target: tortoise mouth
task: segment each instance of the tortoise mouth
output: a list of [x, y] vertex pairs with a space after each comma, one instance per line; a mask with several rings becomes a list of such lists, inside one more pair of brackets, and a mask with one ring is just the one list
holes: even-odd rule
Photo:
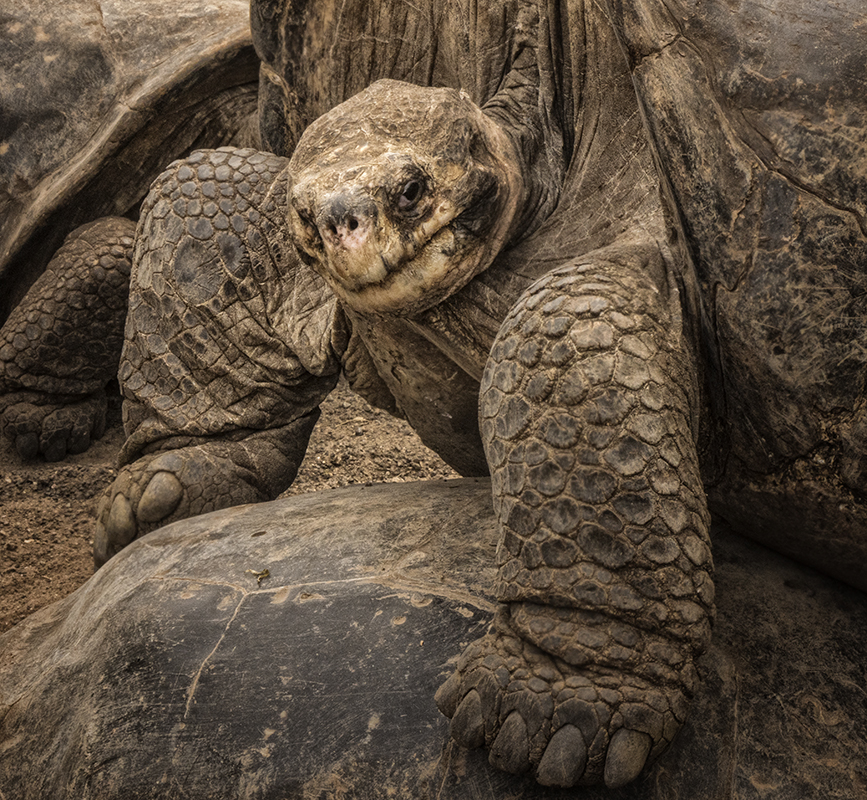
[[[344, 299], [360, 298], [370, 288], [375, 287], [385, 296], [391, 287], [407, 276], [430, 288], [441, 277], [455, 272], [471, 258], [471, 253], [479, 248], [478, 236], [473, 231], [473, 225], [462, 220], [463, 215], [456, 212], [434, 224], [421, 224], [410, 232], [397, 231], [390, 225], [381, 225], [374, 231], [369, 230], [373, 225], [361, 223], [354, 229], [367, 233], [371, 241], [362, 244], [354, 251], [340, 243], [329, 243], [315, 225], [305, 222], [305, 235], [298, 241], [301, 259], [328, 280]], [[474, 220], [477, 215], [469, 212], [466, 220]]]

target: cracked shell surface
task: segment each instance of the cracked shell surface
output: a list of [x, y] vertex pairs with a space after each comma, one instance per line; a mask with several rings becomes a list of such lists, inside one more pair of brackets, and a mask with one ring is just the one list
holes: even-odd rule
[[863, 498], [867, 483], [865, 465], [864, 356], [867, 243], [867, 51], [864, 46], [864, 4], [847, 0], [831, 5], [802, 0], [779, 4], [686, 3], [655, 0], [614, 0], [610, 7], [643, 110], [649, 139], [668, 186], [665, 199], [671, 218], [680, 221], [681, 242], [694, 266], [698, 304], [694, 315], [711, 352], [704, 360], [711, 399], [705, 422], [726, 447], [702, 455], [710, 509], [772, 548], [864, 588]]
[[[530, 774], [518, 777], [493, 770], [482, 751], [468, 752], [447, 741], [448, 724], [431, 699], [461, 644], [480, 635], [493, 614], [495, 526], [486, 479], [345, 488], [210, 514], [161, 529], [133, 543], [74, 594], [38, 612], [0, 638], [0, 793], [23, 800], [96, 796], [106, 800], [237, 798], [381, 797], [501, 800], [567, 800], [577, 792], [539, 786]], [[760, 800], [771, 785], [778, 796], [820, 800], [849, 800], [860, 792], [867, 755], [867, 716], [854, 687], [863, 683], [867, 647], [861, 634], [867, 622], [867, 599], [859, 593], [718, 528], [713, 531], [719, 602], [714, 644], [697, 666], [709, 690], [699, 695], [677, 741], [636, 783], [614, 790], [585, 787], [576, 791], [586, 800], [711, 800], [732, 792], [744, 800]], [[583, 681], [569, 677], [558, 698], [562, 711], [542, 774], [551, 782], [569, 780], [593, 705]], [[625, 750], [641, 747], [641, 736], [622, 736]], [[454, 533], [468, 525], [480, 533], [469, 538]]]

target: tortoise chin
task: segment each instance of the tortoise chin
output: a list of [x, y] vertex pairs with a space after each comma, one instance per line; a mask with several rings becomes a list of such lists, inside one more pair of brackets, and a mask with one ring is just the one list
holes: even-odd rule
[[316, 121], [302, 138], [288, 167], [290, 178], [288, 226], [301, 258], [328, 281], [341, 301], [357, 311], [405, 316], [420, 312], [442, 301], [487, 267], [507, 242], [523, 189], [515, 153], [505, 133], [464, 95], [453, 90], [424, 88], [392, 81], [380, 81]]

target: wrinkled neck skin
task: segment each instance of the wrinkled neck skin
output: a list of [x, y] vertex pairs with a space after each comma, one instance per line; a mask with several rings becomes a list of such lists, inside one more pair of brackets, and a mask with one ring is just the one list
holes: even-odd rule
[[527, 173], [521, 150], [511, 129], [505, 126], [493, 116], [486, 114], [483, 109], [480, 117], [485, 127], [485, 133], [489, 146], [489, 154], [500, 170], [504, 197], [499, 218], [490, 234], [490, 251], [485, 264], [480, 264], [475, 274], [479, 273], [489, 266], [500, 251], [509, 245], [514, 238], [516, 229], [526, 225], [526, 217], [528, 197], [533, 193], [533, 181]]
[[556, 88], [551, 51], [537, 43], [550, 42], [548, 18], [541, 19], [527, 12], [528, 20], [522, 20], [525, 34], [516, 44], [516, 56], [507, 75], [503, 79], [500, 90], [481, 107], [484, 114], [510, 143], [518, 171], [523, 178], [522, 192], [508, 245], [513, 246], [536, 230], [552, 212], [558, 203], [568, 161], [561, 119], [557, 115], [557, 100], [560, 93]]
[[503, 245], [503, 250], [524, 239], [539, 227], [556, 204], [559, 194], [560, 185], [556, 177], [539, 170], [540, 151], [545, 152], [545, 145], [539, 142], [537, 134], [522, 122], [519, 108], [514, 108], [515, 115], [504, 115], [502, 107], [483, 110], [489, 122], [492, 138], [499, 140], [501, 150], [510, 152], [508, 170], [515, 176], [512, 182], [517, 191], [514, 206], [514, 212], [509, 221], [509, 234]]

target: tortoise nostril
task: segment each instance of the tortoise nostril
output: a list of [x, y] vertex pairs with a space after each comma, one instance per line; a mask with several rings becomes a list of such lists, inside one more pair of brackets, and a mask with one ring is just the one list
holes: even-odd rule
[[345, 245], [356, 246], [360, 244], [356, 237], [363, 237], [365, 230], [370, 227], [376, 215], [376, 205], [372, 198], [366, 195], [342, 193], [326, 196], [321, 203], [316, 219], [323, 238], [334, 244], [339, 243]]

